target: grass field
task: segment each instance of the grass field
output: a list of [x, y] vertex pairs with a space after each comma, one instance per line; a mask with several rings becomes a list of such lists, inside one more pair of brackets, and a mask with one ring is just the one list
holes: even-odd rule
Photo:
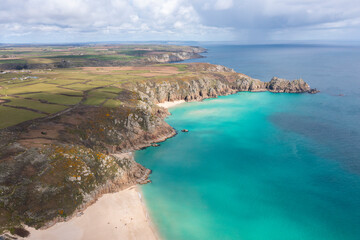
[[103, 105], [103, 107], [106, 107], [113, 108], [121, 106], [122, 102], [118, 100], [110, 99], [108, 99]]
[[69, 96], [60, 94], [56, 94], [44, 92], [39, 92], [41, 93], [32, 93], [21, 95], [21, 97], [28, 98], [36, 100], [40, 100], [51, 103], [67, 105], [74, 105], [78, 103], [82, 100], [83, 96]]
[[33, 100], [24, 99], [20, 98], [14, 98], [5, 106], [13, 106], [24, 107], [30, 109], [36, 110], [49, 114], [58, 112], [63, 110], [67, 108], [67, 107], [63, 105], [51, 104], [43, 103], [39, 101]]
[[12, 71], [5, 74], [0, 74], [0, 129], [14, 125], [26, 121], [53, 114], [74, 106], [78, 104], [82, 104], [88, 106], [100, 106], [112, 108], [120, 106], [124, 103], [117, 99], [123, 90], [123, 84], [130, 82], [142, 82], [155, 79], [172, 79], [175, 75], [182, 76], [186, 73], [187, 66], [182, 64], [162, 64], [164, 65], [131, 67], [99, 67], [73, 68], [69, 69]]
[[26, 46], [17, 45], [13, 46], [0, 46], [0, 129], [29, 120], [56, 113], [79, 104], [90, 106], [117, 107], [124, 103], [116, 99], [121, 92], [124, 85], [130, 82], [145, 82], [155, 78], [159, 81], [170, 80], [176, 75], [187, 76], [187, 64], [162, 64], [147, 66], [149, 57], [181, 52], [194, 52], [196, 48], [187, 46], [135, 44], [131, 45], [110, 45], [88, 44], [89, 45], [47, 46], [49, 45]]
[[117, 95], [118, 94], [103, 91], [97, 90], [93, 90], [88, 93], [88, 96], [85, 102], [83, 103], [86, 105], [96, 105], [96, 106], [100, 105], [109, 99], [115, 99]]
[[35, 119], [37, 118], [46, 116], [47, 115], [37, 113], [32, 111], [3, 106], [0, 105], [0, 129], [3, 128], [18, 124], [25, 121]]

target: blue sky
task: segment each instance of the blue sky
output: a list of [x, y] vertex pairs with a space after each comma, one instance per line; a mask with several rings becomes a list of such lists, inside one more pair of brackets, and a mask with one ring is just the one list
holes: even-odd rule
[[360, 40], [360, 0], [214, 0], [50, 0], [0, 0], [0, 42], [7, 43], [44, 43], [114, 41], [178, 40], [207, 41], [234, 41], [250, 43], [262, 43], [278, 41], [297, 41], [320, 40], [332, 41], [337, 40], [356, 41]]

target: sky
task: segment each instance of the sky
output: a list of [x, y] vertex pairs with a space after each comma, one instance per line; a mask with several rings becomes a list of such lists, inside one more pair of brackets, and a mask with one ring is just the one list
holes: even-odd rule
[[360, 0], [0, 0], [0, 43], [56, 43], [79, 42], [120, 41], [235, 41], [247, 43], [262, 43], [278, 41], [310, 41], [314, 40], [337, 41], [360, 41]]

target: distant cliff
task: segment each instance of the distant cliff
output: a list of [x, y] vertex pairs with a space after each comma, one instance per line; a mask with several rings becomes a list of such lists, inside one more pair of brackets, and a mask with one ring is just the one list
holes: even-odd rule
[[147, 55], [143, 61], [140, 62], [149, 63], [166, 63], [183, 61], [185, 60], [197, 58], [202, 58], [203, 56], [196, 52], [177, 52], [173, 53], [167, 53], [155, 54]]
[[149, 64], [150, 63], [166, 63], [183, 61], [185, 60], [197, 58], [203, 58], [203, 56], [199, 54], [202, 53], [206, 51], [206, 49], [199, 47], [190, 47], [192, 48], [185, 49], [181, 51], [171, 52], [154, 52], [144, 55], [145, 59], [138, 61], [141, 63]]

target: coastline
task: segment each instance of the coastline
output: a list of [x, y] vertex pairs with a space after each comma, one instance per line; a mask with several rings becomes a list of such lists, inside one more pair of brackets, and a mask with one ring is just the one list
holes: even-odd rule
[[[33, 240], [44, 240], [48, 239], [59, 240], [65, 240], [69, 239], [76, 240], [118, 239], [151, 240], [161, 240], [160, 235], [150, 217], [145, 203], [143, 199], [143, 195], [140, 186], [136, 185], [114, 193], [108, 193], [103, 195], [94, 203], [67, 221], [62, 222], [58, 222], [52, 226], [46, 229], [37, 229], [29, 227], [26, 228], [30, 233], [29, 237], [22, 239]], [[185, 100], [177, 100], [175, 101], [168, 101], [161, 103], [156, 105], [167, 109], [186, 102]]]
[[[108, 193], [103, 195], [94, 203], [67, 221], [59, 222], [48, 228], [36, 230], [35, 228], [28, 227], [26, 228], [30, 233], [29, 237], [22, 239], [33, 240], [44, 240], [49, 239], [58, 240], [73, 239], [71, 240], [114, 239], [155, 240], [161, 239], [159, 234], [148, 213], [140, 186], [136, 185], [114, 193]], [[176, 101], [169, 101], [156, 104], [159, 106], [167, 109], [185, 102], [185, 100], [178, 100]]]
[[[139, 192], [129, 193], [138, 197], [136, 201], [133, 196], [122, 196], [120, 205], [114, 198], [108, 196], [119, 195], [126, 195], [126, 192], [137, 187], [133, 187], [111, 194], [107, 194], [99, 198], [97, 202], [91, 204], [88, 209], [78, 215], [75, 214], [71, 219], [65, 222], [60, 222], [49, 228], [44, 230], [36, 230], [32, 228], [28, 228], [31, 234], [28, 239], [35, 239], [39, 240], [44, 239], [75, 239], [73, 240], [82, 239], [159, 239], [158, 235], [149, 218], [146, 210], [139, 196]], [[183, 100], [169, 101], [157, 104], [157, 106], [167, 109], [188, 101], [197, 101], [208, 98], [214, 98], [219, 95], [227, 95], [236, 93], [236, 90], [227, 87], [214, 94], [204, 94], [200, 92], [194, 95], [190, 95]], [[152, 139], [145, 144], [135, 146], [137, 147], [128, 150], [133, 151], [142, 147], [147, 147], [153, 142], [159, 142], [159, 139], [154, 139], [154, 136], [160, 136], [163, 141], [176, 134], [175, 130], [167, 124], [163, 124], [159, 127], [165, 127], [163, 131], [152, 133]], [[130, 223], [123, 222], [125, 226], [115, 226], [114, 229], [109, 229], [110, 222], [106, 223], [104, 219], [109, 218], [119, 221], [129, 218], [130, 215], [135, 217], [130, 217], [132, 221], [137, 222], [136, 226], [130, 226]], [[158, 117], [165, 118], [166, 111], [162, 112], [158, 110]], [[136, 121], [129, 116], [126, 120], [129, 122]], [[143, 213], [138, 215], [139, 210], [140, 205]], [[131, 130], [135, 126], [130, 124], [129, 127]], [[180, 99], [178, 95], [172, 99]], [[101, 233], [93, 229], [101, 229]], [[196, 88], [192, 89], [196, 92]], [[62, 233], [66, 233], [65, 237]], [[134, 147], [133, 142], [131, 147]], [[125, 146], [125, 148], [131, 146]], [[99, 216], [102, 216], [100, 220]]]
[[105, 194], [97, 200], [97, 202], [88, 207], [85, 211], [65, 222], [60, 222], [47, 229], [41, 230], [37, 230], [33, 228], [26, 228], [30, 233], [29, 237], [23, 239], [34, 240], [50, 239], [57, 240], [63, 240], [68, 239], [77, 240], [114, 239], [159, 240], [160, 238], [156, 229], [150, 218], [143, 199], [143, 195], [139, 186], [133, 186], [115, 193]]

